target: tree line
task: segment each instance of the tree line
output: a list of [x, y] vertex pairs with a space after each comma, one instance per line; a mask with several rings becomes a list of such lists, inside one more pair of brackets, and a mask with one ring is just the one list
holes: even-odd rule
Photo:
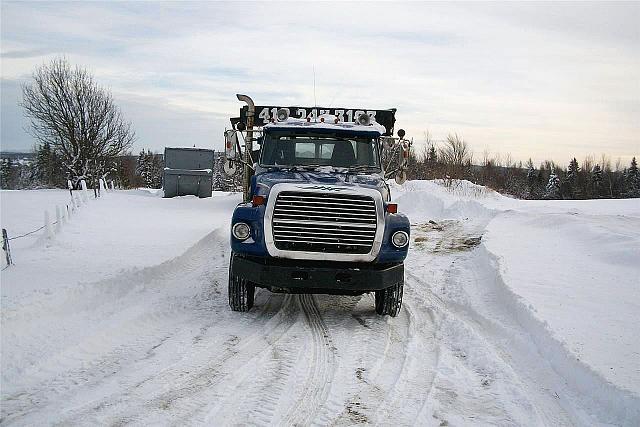
[[[455, 134], [449, 136], [443, 144], [438, 145], [429, 140], [420, 152], [412, 151], [409, 160], [408, 179], [441, 179], [448, 183], [458, 179], [466, 179], [477, 184], [483, 185], [502, 193], [525, 199], [576, 199], [640, 197], [640, 174], [635, 156], [627, 166], [618, 161], [614, 165], [605, 155], [596, 161], [589, 156], [580, 163], [573, 157], [565, 167], [552, 161], [544, 161], [537, 166], [530, 160], [525, 163], [512, 161], [508, 156], [490, 156], [485, 151], [477, 164], [467, 142]], [[16, 161], [3, 158], [0, 167], [0, 187], [7, 189], [66, 188], [67, 174], [60, 157], [50, 144], [44, 143], [35, 150], [36, 154], [32, 162]], [[120, 188], [161, 188], [164, 165], [163, 156], [144, 148], [138, 155], [127, 153], [113, 158], [105, 164], [106, 175]], [[213, 190], [236, 191], [241, 187], [242, 178], [240, 167], [232, 177], [223, 172], [224, 157], [218, 156], [214, 165]]]
[[[0, 163], [0, 188], [7, 189], [67, 188], [68, 175], [61, 159], [48, 143], [46, 143], [35, 149], [35, 155], [32, 160], [3, 158]], [[107, 181], [111, 181], [119, 188], [136, 188], [140, 187], [161, 188], [164, 165], [163, 155], [154, 153], [150, 150], [142, 150], [137, 156], [128, 152], [110, 159], [104, 165], [104, 176]]]
[[[59, 158], [48, 144], [44, 144], [34, 150], [35, 154], [33, 161], [17, 160], [4, 158], [0, 164], [0, 188], [11, 189], [66, 188], [67, 183], [65, 170]], [[108, 180], [113, 181], [118, 188], [126, 189], [143, 187], [159, 189], [163, 183], [164, 159], [162, 154], [155, 153], [148, 149], [144, 149], [136, 155], [129, 153], [116, 157], [106, 163]], [[221, 191], [242, 191], [242, 168], [237, 168], [235, 173], [231, 175], [226, 174], [223, 169], [225, 158], [218, 154], [213, 167], [213, 189]]]
[[491, 156], [486, 150], [477, 161], [465, 140], [456, 134], [449, 135], [444, 142], [436, 145], [427, 131], [423, 149], [418, 152], [412, 151], [409, 160], [408, 179], [441, 179], [448, 183], [458, 179], [466, 179], [477, 184], [486, 186], [501, 193], [525, 199], [582, 199], [605, 198], [625, 198], [640, 197], [640, 176], [635, 156], [627, 166], [619, 160], [613, 165], [605, 154], [598, 159], [588, 156], [580, 164], [575, 157], [570, 159], [565, 166], [550, 160], [543, 161], [536, 167], [530, 158], [526, 163], [512, 161], [509, 155], [503, 156]]
[[[95, 188], [99, 179], [113, 181], [121, 188], [147, 187], [161, 188], [164, 164], [162, 156], [143, 149], [137, 156], [131, 155], [130, 148], [135, 140], [135, 133], [114, 102], [110, 92], [98, 84], [86, 69], [78, 66], [74, 67], [64, 58], [56, 58], [49, 63], [36, 68], [30, 81], [22, 86], [24, 112], [29, 122], [29, 131], [37, 143], [34, 162], [22, 162], [3, 158], [0, 167], [0, 188], [15, 188], [66, 187], [69, 183], [77, 189], [82, 179]], [[598, 160], [588, 157], [580, 163], [573, 157], [565, 166], [544, 160], [537, 168], [530, 159], [526, 164], [513, 162], [510, 157], [490, 156], [487, 151], [476, 161], [467, 143], [456, 134], [449, 135], [445, 142], [437, 145], [426, 132], [424, 149], [419, 153], [412, 151], [409, 158], [408, 179], [444, 179], [448, 184], [458, 179], [467, 179], [500, 192], [527, 199], [574, 199], [640, 197], [640, 180], [635, 156], [628, 166], [617, 162], [614, 167], [605, 155]], [[241, 180], [241, 167], [231, 177], [223, 173], [224, 160], [219, 157], [214, 167], [214, 190], [234, 191], [239, 187]]]

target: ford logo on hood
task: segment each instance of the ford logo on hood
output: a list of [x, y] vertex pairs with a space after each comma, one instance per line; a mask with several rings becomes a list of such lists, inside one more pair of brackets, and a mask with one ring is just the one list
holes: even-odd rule
[[315, 185], [317, 186], [298, 186], [298, 188], [305, 189], [312, 189], [326, 191], [342, 191], [347, 189], [348, 188], [340, 187], [334, 187], [319, 185]]

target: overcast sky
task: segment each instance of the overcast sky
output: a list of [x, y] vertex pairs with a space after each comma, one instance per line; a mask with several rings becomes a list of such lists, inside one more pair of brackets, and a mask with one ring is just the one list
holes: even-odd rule
[[193, 145], [223, 149], [222, 134], [230, 116], [236, 116], [241, 105], [235, 98], [236, 93], [247, 93], [259, 104], [314, 105], [313, 70], [315, 69], [317, 105], [377, 108], [398, 107], [397, 124], [420, 144], [427, 129], [437, 141], [455, 132], [470, 143], [478, 159], [484, 150], [521, 160], [550, 158], [564, 164], [572, 157], [606, 153], [626, 162], [640, 151], [640, 3], [512, 3], [506, 4], [422, 3], [155, 3], [151, 2], [85, 3], [17, 3], [1, 1], [1, 146], [3, 150], [30, 149], [34, 142], [23, 130], [26, 124], [19, 106], [21, 83], [28, 80], [33, 68], [59, 55], [89, 68], [100, 83], [110, 88], [118, 105], [133, 124], [138, 136], [134, 151], [145, 147], [157, 151], [172, 145]]

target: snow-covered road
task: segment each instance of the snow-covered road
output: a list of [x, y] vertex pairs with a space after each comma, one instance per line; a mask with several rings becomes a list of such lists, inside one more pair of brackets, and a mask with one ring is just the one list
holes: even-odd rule
[[[454, 195], [428, 186], [396, 189], [413, 222], [411, 251], [408, 259], [404, 302], [401, 314], [393, 319], [375, 315], [372, 296], [347, 297], [273, 294], [259, 289], [255, 307], [248, 313], [234, 313], [228, 309], [226, 285], [229, 254], [227, 218], [238, 196], [221, 196], [205, 201], [194, 199], [165, 200], [128, 193], [113, 193], [80, 212], [51, 243], [35, 242], [14, 253], [19, 264], [2, 273], [2, 424], [31, 425], [159, 424], [254, 425], [347, 425], [360, 424], [409, 425], [637, 425], [640, 420], [639, 392], [606, 379], [594, 367], [581, 363], [503, 280], [498, 258], [482, 242], [495, 213], [489, 205], [466, 200], [478, 198], [479, 194]], [[85, 277], [63, 277], [51, 272], [51, 282], [42, 281], [47, 271], [27, 272], [39, 264], [50, 270], [61, 260], [55, 255], [62, 247], [79, 258], [93, 246], [103, 246], [96, 237], [114, 232], [126, 217], [109, 212], [128, 208], [135, 227], [128, 226], [126, 238], [140, 246], [139, 238], [145, 237], [150, 253], [101, 249], [99, 266], [106, 268], [122, 257], [125, 269], [86, 268]], [[72, 234], [74, 221], [93, 225], [92, 243], [82, 242], [82, 234]], [[193, 204], [188, 225], [174, 219], [170, 211], [184, 209], [179, 203]], [[32, 273], [40, 282], [18, 289]], [[165, 220], [150, 221], [156, 211]], [[172, 246], [187, 247], [170, 255]]]

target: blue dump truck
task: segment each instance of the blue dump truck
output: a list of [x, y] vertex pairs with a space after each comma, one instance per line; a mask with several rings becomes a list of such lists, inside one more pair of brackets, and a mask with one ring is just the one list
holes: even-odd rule
[[[227, 146], [225, 171], [234, 173], [241, 166], [244, 170], [245, 200], [234, 209], [231, 225], [231, 252], [228, 290], [230, 308], [235, 311], [249, 311], [253, 305], [256, 286], [273, 292], [354, 295], [375, 292], [375, 311], [381, 315], [397, 316], [401, 307], [404, 281], [404, 261], [408, 250], [410, 234], [409, 220], [391, 201], [389, 187], [385, 180], [391, 172], [400, 183], [404, 178], [410, 142], [404, 139], [404, 131], [398, 130], [399, 138], [392, 137], [396, 110], [370, 110], [265, 106], [257, 108], [249, 97], [237, 95], [248, 104], [241, 109], [239, 118], [231, 119], [233, 129], [225, 133]], [[385, 172], [381, 155], [386, 150], [394, 170]], [[238, 136], [243, 137], [245, 147], [241, 150]], [[260, 146], [254, 151], [253, 142]]]

